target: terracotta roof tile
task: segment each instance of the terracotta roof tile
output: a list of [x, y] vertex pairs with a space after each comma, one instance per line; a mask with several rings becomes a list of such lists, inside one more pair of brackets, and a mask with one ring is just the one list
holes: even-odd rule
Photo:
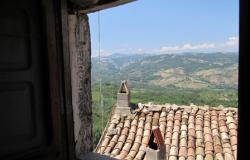
[[161, 135], [163, 137], [166, 150], [166, 158], [169, 160], [210, 160], [214, 159], [223, 160], [233, 160], [237, 159], [237, 123], [238, 125], [237, 109], [231, 108], [215, 108], [206, 106], [204, 107], [199, 107], [194, 105], [186, 106], [180, 106], [167, 104], [165, 105], [153, 105], [147, 106], [146, 103], [144, 109], [148, 112], [137, 112], [135, 115], [129, 116], [113, 114], [112, 116], [96, 150], [99, 153], [113, 157], [117, 159], [121, 159], [132, 160], [132, 159], [139, 160], [145, 159], [146, 150], [153, 129], [159, 127]]

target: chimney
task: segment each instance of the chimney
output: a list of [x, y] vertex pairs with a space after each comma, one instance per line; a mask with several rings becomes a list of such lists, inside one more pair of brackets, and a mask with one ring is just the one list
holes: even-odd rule
[[159, 127], [158, 127], [154, 129], [153, 128], [153, 133], [151, 133], [151, 134], [148, 146], [146, 150], [146, 152], [145, 159], [148, 160], [165, 160], [166, 158], [166, 151], [164, 142], [163, 138], [159, 129]]
[[128, 86], [127, 81], [122, 81], [119, 89], [117, 95], [117, 100], [116, 113], [119, 114], [124, 114], [129, 115], [131, 114], [130, 107], [130, 92]]

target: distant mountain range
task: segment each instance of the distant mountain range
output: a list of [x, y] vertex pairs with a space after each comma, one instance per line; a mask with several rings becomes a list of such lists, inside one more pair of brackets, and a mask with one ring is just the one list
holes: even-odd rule
[[98, 57], [92, 57], [92, 83], [97, 84], [101, 76], [102, 83], [119, 85], [121, 80], [128, 80], [130, 85], [134, 87], [165, 87], [163, 88], [172, 87], [186, 89], [197, 89], [212, 88], [216, 89], [225, 88], [229, 88], [236, 89], [238, 85], [238, 53], [185, 53], [181, 54], [170, 54], [158, 55], [142, 54], [138, 55], [116, 54], [100, 58], [102, 59], [100, 65]]

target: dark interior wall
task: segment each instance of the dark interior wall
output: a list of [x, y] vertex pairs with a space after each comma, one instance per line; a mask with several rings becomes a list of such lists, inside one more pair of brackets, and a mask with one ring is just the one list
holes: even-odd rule
[[249, 0], [240, 0], [240, 22], [239, 26], [240, 32], [239, 37], [240, 35], [239, 42], [239, 91], [238, 89], [239, 97], [239, 110], [238, 114], [239, 119], [238, 126], [238, 160], [242, 160], [249, 159], [249, 134], [250, 136], [249, 127], [249, 123], [250, 125], [249, 118], [250, 113], [249, 108], [249, 94], [250, 88], [249, 57], [250, 48], [249, 41]]

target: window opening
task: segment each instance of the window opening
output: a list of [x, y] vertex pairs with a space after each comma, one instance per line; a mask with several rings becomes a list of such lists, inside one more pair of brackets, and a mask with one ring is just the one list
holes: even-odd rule
[[[235, 142], [235, 136], [233, 132], [237, 129], [237, 108], [238, 61], [237, 50], [232, 52], [222, 53], [223, 51], [218, 50], [212, 48], [225, 45], [237, 45], [237, 31], [236, 35], [228, 38], [228, 41], [216, 45], [211, 43], [195, 44], [188, 43], [181, 45], [161, 47], [159, 51], [169, 51], [159, 54], [141, 54], [129, 56], [120, 54], [111, 54], [102, 49], [99, 42], [98, 48], [99, 62], [98, 64], [99, 68], [95, 66], [95, 58], [92, 59], [93, 65], [99, 75], [99, 106], [103, 109], [101, 114], [102, 122], [102, 127], [101, 132], [105, 135], [110, 136], [110, 139], [102, 139], [99, 148], [98, 153], [110, 155], [115, 157], [114, 148], [121, 147], [116, 156], [121, 157], [122, 149], [127, 149], [129, 133], [130, 127], [128, 131], [122, 131], [128, 124], [132, 125], [133, 117], [130, 123], [126, 121], [129, 116], [144, 114], [146, 120], [146, 115], [157, 112], [159, 117], [158, 122], [168, 121], [172, 121], [172, 130], [179, 130], [178, 136], [174, 133], [175, 141], [181, 140], [178, 138], [185, 138], [181, 142], [184, 146], [170, 147], [168, 151], [172, 150], [171, 154], [185, 153], [185, 146], [188, 143], [188, 134], [196, 133], [196, 131], [188, 131], [187, 127], [201, 123], [202, 132], [206, 128], [205, 123], [211, 127], [212, 121], [221, 122], [217, 125], [216, 132], [224, 133], [222, 139], [228, 136], [230, 140], [232, 153], [230, 156], [236, 157], [237, 142]], [[132, 115], [127, 114], [128, 108], [121, 106], [124, 104], [125, 99], [120, 98], [118, 103], [118, 93], [127, 93], [129, 89], [131, 92], [131, 100], [130, 105], [134, 103], [133, 110]], [[125, 138], [121, 146], [112, 146], [112, 137], [121, 135], [124, 134]], [[157, 124], [162, 125], [161, 132], [164, 140], [166, 137], [166, 124]], [[119, 86], [121, 80], [128, 80], [129, 88]], [[113, 104], [121, 104], [122, 105], [115, 108], [120, 108], [123, 112], [117, 112], [112, 110]], [[108, 113], [120, 113], [119, 117], [109, 117]], [[197, 48], [208, 48], [208, 53], [197, 50]], [[225, 125], [229, 129], [233, 130], [224, 134]], [[202, 133], [203, 137], [202, 139], [206, 141], [211, 137], [208, 136], [204, 137], [204, 133]], [[227, 145], [221, 139], [220, 146]], [[106, 131], [103, 126], [108, 121]], [[151, 145], [152, 139], [150, 139], [148, 144], [152, 147]], [[111, 23], [111, 19], [109, 25], [116, 25], [115, 23]], [[201, 119], [201, 121], [196, 122], [196, 118]], [[109, 100], [112, 104], [108, 108]], [[228, 120], [222, 122], [223, 117]], [[172, 120], [177, 117], [178, 121]], [[234, 123], [229, 126], [228, 123]], [[151, 20], [150, 24], [154, 24]], [[94, 91], [91, 95], [95, 95]], [[172, 51], [175, 53], [168, 53]], [[167, 136], [174, 136], [172, 134]], [[98, 14], [98, 20], [100, 15]], [[112, 123], [113, 127], [110, 127]]]

